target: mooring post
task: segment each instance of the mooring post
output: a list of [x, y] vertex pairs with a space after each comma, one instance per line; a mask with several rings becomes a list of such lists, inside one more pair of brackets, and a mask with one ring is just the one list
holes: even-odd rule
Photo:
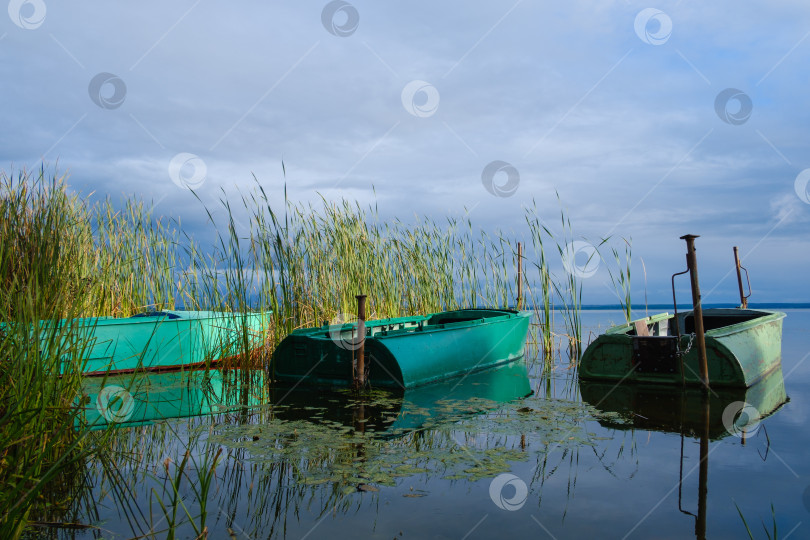
[[516, 309], [519, 310], [522, 308], [522, 284], [523, 280], [522, 271], [522, 243], [518, 241], [517, 248], [517, 290]]
[[741, 308], [746, 309], [748, 303], [746, 295], [745, 296], [744, 291], [741, 273], [741, 265], [737, 246], [734, 246], [733, 249], [734, 254], [736, 271], [737, 275], [739, 291], [741, 302]]
[[365, 369], [364, 346], [366, 332], [365, 328], [366, 312], [365, 308], [366, 298], [365, 294], [356, 295], [358, 312], [357, 331], [358, 342], [355, 351], [355, 364], [356, 368], [354, 384], [357, 389], [366, 385]]
[[701, 296], [699, 286], [697, 264], [694, 241], [699, 235], [686, 235], [681, 237], [687, 244], [687, 265], [689, 270], [691, 286], [693, 309], [693, 314], [700, 367], [700, 375], [701, 381], [707, 390], [709, 387], [709, 382], [707, 358], [701, 300]]

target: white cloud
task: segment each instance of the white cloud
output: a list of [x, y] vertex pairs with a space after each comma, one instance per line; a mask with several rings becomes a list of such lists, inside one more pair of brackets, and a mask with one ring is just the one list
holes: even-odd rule
[[[324, 30], [320, 18], [323, 3], [269, 4], [257, 1], [228, 6], [188, 1], [171, 4], [146, 2], [131, 6], [92, 2], [75, 6], [48, 5], [47, 20], [36, 30], [21, 30], [8, 21], [0, 28], [0, 74], [3, 78], [4, 129], [0, 137], [1, 167], [33, 165], [43, 156], [71, 170], [73, 186], [105, 195], [134, 194], [160, 202], [155, 210], [180, 215], [189, 228], [200, 222], [199, 209], [168, 179], [167, 164], [178, 152], [194, 153], [205, 162], [209, 174], [199, 192], [206, 201], [219, 197], [219, 189], [252, 189], [254, 172], [273, 197], [282, 193], [281, 160], [285, 161], [290, 196], [304, 200], [345, 197], [372, 203], [374, 186], [382, 218], [428, 213], [439, 219], [472, 208], [473, 222], [488, 229], [524, 231], [521, 207], [535, 197], [543, 215], [558, 221], [557, 189], [578, 231], [592, 239], [608, 233], [633, 237], [638, 254], [666, 266], [647, 270], [668, 276], [682, 261], [680, 254], [672, 263], [660, 240], [678, 246], [677, 236], [692, 231], [721, 244], [737, 241], [741, 230], [760, 237], [790, 211], [774, 235], [803, 243], [808, 210], [788, 195], [792, 177], [808, 165], [807, 113], [804, 93], [810, 38], [802, 42], [810, 22], [810, 8], [800, 1], [771, 6], [681, 3], [665, 9], [674, 24], [671, 38], [661, 46], [646, 45], [634, 34], [633, 19], [647, 4], [621, 2], [545, 4], [512, 4], [426, 3], [390, 4], [355, 2], [361, 19], [356, 33], [341, 39]], [[497, 200], [481, 186], [481, 170], [494, 159], [509, 162], [520, 172], [521, 182], [515, 197]], [[714, 111], [714, 96], [727, 87], [740, 88], [753, 99], [753, 115], [744, 125], [723, 124]], [[432, 83], [442, 97], [435, 115], [414, 118], [402, 106], [401, 93], [407, 82], [419, 79]], [[126, 83], [127, 95], [119, 109], [103, 110], [90, 101], [87, 84], [99, 72], [115, 73]], [[763, 262], [763, 275], [795, 267], [796, 251], [788, 250]], [[789, 274], [773, 299], [788, 293], [800, 274]], [[616, 223], [646, 197], [620, 224]]]

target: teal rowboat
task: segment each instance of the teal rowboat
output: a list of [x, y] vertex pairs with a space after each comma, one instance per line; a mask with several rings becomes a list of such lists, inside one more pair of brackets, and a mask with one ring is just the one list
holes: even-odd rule
[[[696, 385], [700, 384], [698, 348], [693, 342], [694, 316], [690, 310], [675, 317], [665, 313], [610, 328], [590, 344], [583, 355], [579, 368], [579, 377], [584, 380], [604, 380]], [[709, 380], [711, 387], [730, 387], [747, 388], [781, 366], [781, 341], [783, 312], [730, 308], [730, 309], [703, 309]]]
[[[418, 316], [367, 321], [364, 348], [369, 383], [373, 386], [408, 388], [497, 366], [523, 357], [531, 315], [530, 311], [487, 309], [469, 309]], [[273, 377], [280, 381], [344, 385], [352, 381], [355, 351], [359, 346], [357, 323], [295, 330], [282, 341], [274, 352], [271, 363]]]
[[[166, 310], [125, 318], [99, 317], [56, 321], [42, 321], [40, 328], [40, 341], [46, 349], [56, 333], [60, 341], [75, 340], [79, 345], [81, 365], [77, 368], [86, 375], [113, 374], [138, 370], [159, 370], [202, 365], [248, 352], [264, 344], [269, 318], [268, 313], [231, 313], [207, 311], [172, 311]], [[62, 368], [63, 373], [71, 360], [65, 355]]]

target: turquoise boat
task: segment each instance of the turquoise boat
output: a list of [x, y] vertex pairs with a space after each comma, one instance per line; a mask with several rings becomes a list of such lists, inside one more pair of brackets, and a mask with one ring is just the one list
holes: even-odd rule
[[251, 371], [246, 377], [239, 371], [202, 370], [162, 372], [142, 372], [103, 377], [86, 378], [82, 385], [79, 405], [82, 409], [82, 415], [76, 419], [77, 426], [85, 426], [92, 430], [103, 429], [110, 425], [122, 428], [147, 425], [173, 419], [197, 417], [216, 414], [239, 413], [246, 407], [253, 407], [266, 403], [268, 399], [263, 370]]
[[[409, 388], [494, 367], [523, 358], [532, 312], [500, 309], [467, 309], [417, 316], [365, 321], [364, 357], [370, 386]], [[356, 322], [296, 330], [285, 337], [273, 353], [271, 367], [274, 379], [279, 381], [344, 385], [352, 382], [355, 352], [359, 346]]]
[[[166, 370], [205, 365], [251, 351], [264, 344], [269, 320], [269, 313], [231, 313], [208, 311], [174, 311], [167, 310], [136, 315], [127, 318], [97, 317], [55, 321], [42, 321], [40, 327], [40, 340], [44, 349], [55, 339], [60, 340], [63, 348], [66, 341], [70, 340], [78, 344], [80, 366], [74, 367], [86, 375], [116, 374], [140, 370]], [[73, 360], [65, 355], [61, 372], [71, 368], [67, 363]]]
[[[665, 313], [610, 328], [591, 343], [583, 354], [579, 367], [579, 378], [585, 380], [605, 380], [671, 384], [701, 385], [698, 348], [694, 341], [695, 322], [693, 311], [678, 313], [677, 318]], [[781, 347], [782, 323], [785, 313], [774, 311], [734, 308], [703, 309], [709, 381], [711, 387], [730, 387], [747, 388], [781, 366]]]

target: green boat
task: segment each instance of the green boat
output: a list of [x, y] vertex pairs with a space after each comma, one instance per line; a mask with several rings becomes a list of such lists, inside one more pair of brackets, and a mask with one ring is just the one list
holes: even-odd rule
[[86, 378], [82, 385], [80, 403], [83, 413], [76, 421], [77, 425], [85, 425], [92, 430], [105, 428], [111, 424], [121, 428], [151, 424], [171, 419], [195, 417], [217, 414], [240, 412], [246, 407], [254, 407], [267, 402], [267, 388], [264, 384], [264, 372], [260, 370], [253, 371], [246, 377], [239, 371], [204, 370], [134, 373], [105, 377]]
[[[530, 311], [490, 309], [468, 309], [418, 316], [365, 321], [364, 358], [368, 373], [367, 379], [371, 386], [408, 388], [470, 373], [523, 358], [531, 315]], [[274, 352], [271, 363], [273, 376], [275, 380], [320, 384], [346, 384], [352, 382], [355, 352], [359, 346], [356, 322], [292, 331], [279, 345]]]
[[[140, 370], [165, 370], [204, 365], [251, 351], [265, 342], [269, 317], [267, 313], [231, 313], [208, 311], [172, 311], [166, 310], [137, 315], [127, 318], [97, 317], [55, 321], [41, 321], [40, 326], [40, 342], [45, 349], [56, 339], [62, 342], [62, 349], [68, 339], [78, 344], [81, 365], [72, 367], [87, 375], [115, 374]], [[72, 360], [65, 354], [62, 369], [63, 374]]]
[[[694, 340], [695, 323], [693, 311], [678, 313], [677, 318], [665, 313], [612, 327], [590, 344], [584, 353], [579, 366], [579, 378], [585, 380], [633, 381], [653, 383], [701, 385], [698, 350]], [[735, 308], [703, 309], [709, 381], [711, 387], [728, 387], [747, 388], [781, 366], [781, 345], [782, 323], [785, 313], [773, 311]]]

